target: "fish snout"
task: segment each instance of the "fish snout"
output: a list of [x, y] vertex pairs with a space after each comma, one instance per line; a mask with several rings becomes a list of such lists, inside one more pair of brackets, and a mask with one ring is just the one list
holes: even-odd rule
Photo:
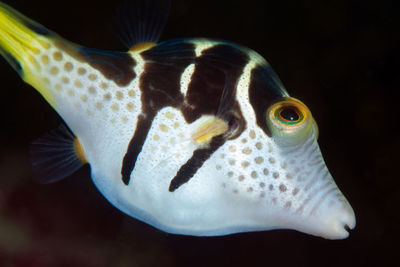
[[355, 228], [356, 222], [355, 215], [353, 210], [349, 203], [346, 201], [343, 205], [331, 211], [326, 211], [331, 214], [326, 214], [327, 222], [327, 229], [323, 237], [330, 239], [346, 239], [349, 235], [349, 231]]
[[356, 224], [356, 220], [354, 211], [348, 202], [340, 192], [341, 196], [338, 201], [327, 201], [323, 203], [319, 206], [318, 210], [312, 212], [309, 216], [310, 221], [308, 226], [312, 230], [308, 233], [328, 239], [346, 239], [349, 235], [349, 231], [355, 228]]

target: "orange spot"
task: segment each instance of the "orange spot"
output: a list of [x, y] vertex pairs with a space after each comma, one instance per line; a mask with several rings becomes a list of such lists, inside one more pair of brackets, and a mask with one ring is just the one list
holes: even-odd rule
[[146, 50], [151, 48], [155, 46], [156, 45], [158, 44], [150, 42], [144, 42], [146, 43], [141, 43], [137, 44], [131, 48], [130, 47], [129, 51], [134, 52]]
[[53, 58], [57, 61], [61, 61], [63, 58], [63, 56], [61, 52], [58, 51], [53, 53]]
[[74, 140], [73, 147], [76, 155], [79, 160], [84, 164], [88, 163], [88, 162], [85, 156], [83, 148], [81, 144], [78, 139], [79, 138], [75, 138]]

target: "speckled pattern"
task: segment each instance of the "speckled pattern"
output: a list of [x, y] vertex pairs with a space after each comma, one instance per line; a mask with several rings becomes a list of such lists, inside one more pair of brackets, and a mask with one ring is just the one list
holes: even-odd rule
[[[319, 142], [330, 170], [357, 212], [359, 225], [346, 241], [330, 242], [291, 231], [272, 231], [206, 239], [169, 235], [162, 233], [123, 215], [108, 204], [98, 193], [88, 179], [90, 174], [87, 168], [61, 183], [43, 187], [32, 183], [25, 150], [29, 142], [46, 131], [58, 125], [59, 119], [31, 88], [22, 84], [7, 64], [0, 64], [5, 90], [1, 91], [2, 99], [9, 99], [1, 107], [5, 126], [1, 140], [1, 177], [9, 177], [1, 181], [1, 229], [14, 233], [11, 243], [2, 230], [0, 245], [0, 262], [20, 266], [52, 266], [57, 265], [100, 266], [141, 264], [146, 267], [161, 264], [165, 266], [216, 266], [227, 265], [236, 266], [265, 264], [265, 256], [268, 251], [268, 263], [281, 265], [284, 258], [286, 265], [320, 266], [323, 261], [328, 266], [359, 266], [384, 264], [395, 267], [395, 253], [398, 234], [398, 214], [393, 212], [393, 203], [399, 202], [395, 165], [389, 164], [397, 155], [397, 126], [392, 123], [397, 113], [393, 111], [397, 79], [392, 71], [397, 65], [398, 59], [395, 55], [395, 14], [388, 0], [377, 5], [371, 2], [339, 1], [325, 5], [316, 2], [300, 1], [295, 4], [282, 2], [260, 3], [251, 2], [227, 4], [204, 1], [200, 4], [174, 0], [175, 7], [163, 38], [188, 35], [194, 30], [203, 36], [215, 36], [244, 43], [267, 57], [290, 91], [309, 105], [319, 124], [320, 134]], [[23, 13], [28, 14], [70, 39], [91, 46], [120, 48], [105, 31], [111, 3], [96, 3], [96, 11], [87, 16], [94, 2], [72, 1], [56, 14], [42, 11], [43, 1], [30, 2], [14, 0], [10, 3]], [[381, 142], [382, 128], [386, 128], [385, 139], [394, 142]], [[76, 19], [65, 25], [71, 13], [77, 14]], [[60, 2], [48, 5], [49, 10], [59, 7]], [[228, 18], [221, 21], [221, 14], [228, 13]], [[252, 13], [244, 20], [241, 14]], [[193, 20], [197, 23], [175, 23]], [[87, 27], [94, 31], [88, 35]]]

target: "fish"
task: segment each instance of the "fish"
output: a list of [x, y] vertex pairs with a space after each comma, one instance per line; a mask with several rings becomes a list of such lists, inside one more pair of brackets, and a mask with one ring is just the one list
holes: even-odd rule
[[90, 164], [91, 179], [99, 191], [111, 204], [124, 213], [165, 232], [182, 235], [205, 236], [218, 236], [238, 233], [279, 229], [290, 229], [328, 239], [345, 239], [356, 225], [355, 212], [336, 184], [325, 163], [318, 144], [318, 126], [309, 109], [301, 100], [291, 97], [270, 65], [261, 55], [247, 47], [229, 41], [203, 38], [179, 38], [163, 41], [159, 40], [168, 18], [171, 2], [166, 0], [134, 0], [121, 3], [113, 21], [117, 34], [126, 47], [125, 51], [108, 51], [85, 47], [71, 42], [21, 14], [0, 1], [0, 53], [26, 83], [36, 89], [61, 117], [65, 123], [32, 143], [30, 150], [31, 165], [37, 182], [45, 184], [61, 180], [71, 175], [85, 164]]

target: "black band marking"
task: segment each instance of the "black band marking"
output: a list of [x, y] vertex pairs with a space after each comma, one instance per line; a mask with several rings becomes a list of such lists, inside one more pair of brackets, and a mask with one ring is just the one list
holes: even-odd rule
[[136, 78], [136, 74], [133, 69], [136, 64], [135, 60], [127, 53], [119, 52], [109, 52], [98, 50], [85, 48], [81, 48], [80, 53], [89, 64], [94, 68], [100, 71], [104, 76], [106, 78], [115, 82], [119, 86], [125, 86], [129, 84], [132, 80]]
[[[140, 81], [142, 112], [146, 117], [140, 116], [135, 133], [132, 138], [124, 158], [121, 171], [123, 182], [129, 185], [131, 173], [134, 169], [139, 154], [145, 141], [153, 120], [159, 110], [168, 106], [179, 108], [187, 122], [191, 123], [203, 115], [212, 115], [217, 116], [231, 124], [231, 120], [236, 122], [232, 124], [236, 127], [239, 121], [241, 132], [245, 124], [239, 106], [236, 102], [235, 98], [238, 81], [249, 59], [247, 54], [233, 45], [225, 44], [218, 44], [203, 51], [201, 56], [196, 58], [194, 45], [184, 40], [175, 40], [162, 43], [146, 51], [141, 54], [146, 62]], [[229, 134], [212, 138], [209, 147], [196, 150], [186, 164], [181, 167], [176, 176], [172, 179], [169, 190], [172, 192], [191, 179], [207, 159], [224, 143], [227, 138], [233, 138]], [[185, 69], [192, 63], [197, 64], [185, 96], [180, 92], [180, 78]]]
[[131, 174], [134, 169], [139, 154], [143, 146], [151, 126], [153, 120], [158, 111], [167, 106], [179, 107], [183, 102], [183, 97], [180, 91], [180, 77], [186, 67], [193, 62], [195, 57], [194, 45], [180, 41], [174, 42], [162, 43], [142, 53], [143, 58], [147, 62], [144, 67], [145, 71], [140, 77], [140, 81], [142, 112], [146, 116], [140, 115], [139, 117], [135, 132], [130, 142], [123, 160], [121, 172], [123, 182], [128, 186]]
[[249, 101], [252, 106], [256, 116], [256, 121], [258, 126], [263, 129], [265, 133], [269, 136], [271, 136], [271, 133], [267, 126], [265, 118], [267, 109], [275, 102], [282, 98], [284, 90], [284, 88], [280, 80], [273, 70], [271, 66], [267, 65], [260, 65], [252, 70], [251, 76], [251, 80], [249, 88]]
[[173, 192], [177, 189], [182, 185], [188, 182], [196, 173], [198, 169], [202, 167], [205, 161], [209, 159], [212, 154], [221, 146], [225, 143], [226, 139], [221, 135], [213, 138], [210, 144], [209, 148], [204, 148], [195, 150], [192, 156], [179, 170], [174, 178], [170, 181], [169, 192]]
[[123, 159], [122, 168], [121, 170], [122, 180], [126, 186], [129, 184], [131, 174], [133, 170], [139, 153], [140, 153], [145, 141], [154, 118], [154, 114], [147, 114], [147, 117], [139, 116], [135, 133], [128, 146], [127, 151]]

